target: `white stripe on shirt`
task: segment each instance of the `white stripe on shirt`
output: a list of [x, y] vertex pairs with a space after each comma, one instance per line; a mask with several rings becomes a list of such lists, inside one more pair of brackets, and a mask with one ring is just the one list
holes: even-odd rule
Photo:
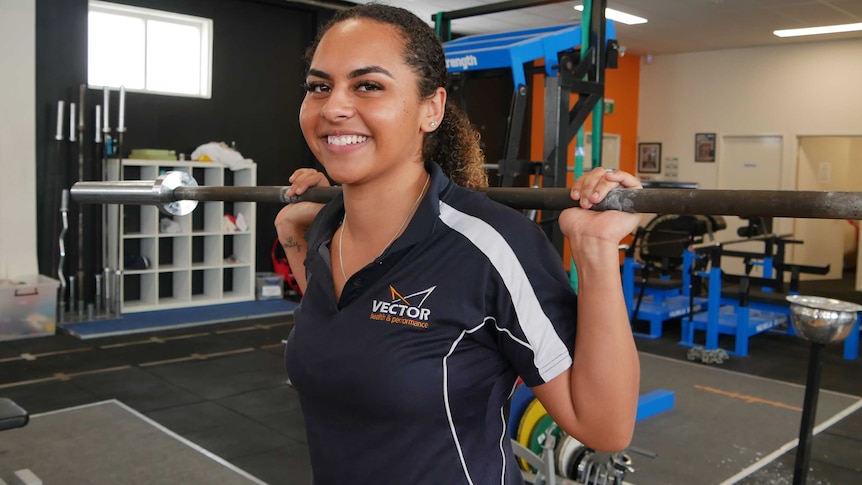
[[561, 341], [548, 317], [544, 312], [524, 269], [510, 246], [498, 231], [483, 220], [459, 211], [444, 202], [440, 202], [440, 219], [448, 226], [464, 236], [487, 257], [499, 274], [512, 299], [516, 315], [533, 355], [534, 364], [545, 383], [558, 375], [572, 364], [566, 345]]

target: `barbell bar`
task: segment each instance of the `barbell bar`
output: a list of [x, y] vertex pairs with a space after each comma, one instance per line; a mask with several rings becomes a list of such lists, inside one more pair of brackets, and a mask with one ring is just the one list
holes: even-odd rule
[[[725, 215], [745, 217], [780, 217], [826, 219], [862, 219], [862, 192], [769, 190], [740, 190], [657, 188], [643, 189], [613, 189], [602, 202], [593, 206], [594, 211], [616, 210], [634, 213], [646, 213], [690, 215]], [[70, 193], [74, 202], [86, 204], [156, 205], [168, 215], [185, 215], [193, 211], [199, 201], [255, 202], [288, 204], [306, 201], [327, 203], [340, 191], [340, 187], [312, 187], [300, 196], [287, 197], [288, 186], [200, 186], [187, 172], [171, 171], [160, 176], [155, 180], [123, 181], [79, 181], [72, 186]], [[492, 187], [479, 190], [487, 194], [491, 199], [516, 209], [559, 210], [577, 206], [577, 202], [570, 199], [570, 188], [504, 188]]]

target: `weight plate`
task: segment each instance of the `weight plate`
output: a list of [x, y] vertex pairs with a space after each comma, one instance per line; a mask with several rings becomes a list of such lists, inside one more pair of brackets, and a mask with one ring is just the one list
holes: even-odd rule
[[581, 456], [586, 449], [582, 443], [567, 434], [560, 446], [557, 462], [557, 473], [564, 478], [576, 479], [576, 474], [575, 466], [577, 458]]
[[535, 397], [534, 393], [528, 386], [521, 384], [516, 387], [511, 399], [510, 413], [508, 422], [509, 428], [509, 434], [512, 439], [517, 439], [517, 432], [520, 421], [528, 405]]
[[[529, 404], [519, 424], [517, 436], [517, 441], [526, 448], [529, 449], [529, 443], [533, 430], [540, 419], [547, 413], [544, 407], [538, 399], [533, 399]], [[519, 462], [523, 470], [530, 470], [529, 464], [525, 460], [519, 458]]]
[[[560, 435], [562, 434], [562, 430], [556, 425], [550, 415], [546, 414], [540, 418], [531, 435], [528, 448], [534, 453], [540, 457], [543, 457], [543, 447], [547, 438], [547, 432], [550, 427], [554, 427], [553, 431], [551, 431], [551, 435], [555, 437], [556, 441], [555, 449], [560, 443]], [[531, 467], [531, 471], [535, 473], [537, 471]]]

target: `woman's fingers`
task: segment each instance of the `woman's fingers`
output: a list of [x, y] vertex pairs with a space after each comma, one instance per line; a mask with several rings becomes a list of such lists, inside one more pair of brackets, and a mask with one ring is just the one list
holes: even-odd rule
[[328, 186], [330, 185], [328, 180], [323, 173], [317, 170], [309, 168], [303, 168], [295, 171], [289, 179], [291, 185], [287, 192], [287, 196], [293, 196], [300, 195], [305, 192], [308, 188], [316, 186]]
[[599, 167], [581, 176], [574, 182], [571, 195], [573, 200], [578, 200], [582, 208], [589, 209], [595, 204], [603, 200], [609, 191], [620, 186], [630, 188], [641, 187], [640, 181], [634, 176], [623, 171], [603, 168]]

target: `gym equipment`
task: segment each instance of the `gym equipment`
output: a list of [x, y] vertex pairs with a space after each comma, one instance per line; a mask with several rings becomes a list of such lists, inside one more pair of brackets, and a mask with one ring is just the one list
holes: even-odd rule
[[[611, 191], [603, 201], [591, 208], [598, 211], [617, 210], [634, 213], [672, 213], [682, 215], [717, 215], [762, 216], [833, 219], [862, 219], [862, 192], [750, 190], [672, 189], [616, 189]], [[156, 181], [76, 182], [70, 190], [72, 199], [79, 203], [142, 205], [157, 205], [165, 213], [171, 215], [185, 215], [193, 211], [199, 201], [267, 202], [284, 204], [306, 201], [327, 203], [340, 191], [340, 187], [312, 187], [299, 197], [286, 197], [288, 186], [239, 186], [231, 187], [199, 186], [188, 173], [172, 171], [162, 175]], [[480, 189], [492, 199], [516, 209], [547, 209], [560, 210], [578, 205], [570, 198], [570, 188], [500, 188]]]
[[[562, 431], [548, 414], [544, 414], [536, 424], [530, 436], [529, 443], [529, 449], [539, 457], [542, 453], [543, 448], [547, 439], [552, 436], [559, 440], [561, 436]], [[537, 471], [533, 466], [531, 472]]]
[[[542, 417], [547, 416], [547, 411], [538, 399], [534, 398], [528, 405], [520, 421], [517, 432], [517, 442], [526, 448], [530, 445], [530, 442], [533, 431]], [[523, 458], [519, 458], [522, 470], [530, 470], [530, 465]]]
[[693, 249], [691, 258], [697, 262], [692, 265], [694, 277], [708, 278], [707, 295], [707, 311], [682, 320], [682, 339], [680, 344], [694, 347], [694, 330], [704, 330], [706, 335], [706, 341], [703, 351], [692, 352], [691, 359], [699, 357], [702, 362], [721, 363], [724, 359], [711, 357], [709, 352], [719, 350], [719, 334], [734, 335], [734, 350], [728, 352], [738, 356], [748, 356], [748, 341], [750, 337], [787, 323], [789, 318], [786, 312], [769, 311], [752, 308], [748, 303], [747, 293], [749, 288], [749, 279], [743, 279], [740, 286], [743, 296], [740, 302], [728, 302], [722, 300], [722, 287], [725, 275], [720, 266], [723, 249], [722, 245], [718, 244], [704, 248]]
[[59, 308], [58, 315], [60, 321], [62, 322], [66, 309], [65, 297], [67, 284], [64, 269], [66, 253], [65, 242], [65, 236], [68, 229], [69, 191], [64, 189], [61, 194], [60, 216], [61, 222], [61, 230], [58, 237], [58, 244], [59, 256], [57, 270], [57, 274], [60, 284], [58, 308]]
[[[77, 181], [85, 181], [84, 129], [85, 131], [84, 112], [86, 89], [86, 84], [79, 84], [78, 123], [75, 127], [75, 103], [70, 103], [70, 115], [69, 138], [70, 143], [77, 143]], [[71, 302], [77, 309], [79, 316], [83, 315], [85, 298], [84, 289], [88, 275], [85, 266], [85, 231], [84, 210], [80, 207], [77, 211], [77, 243], [76, 252], [78, 264], [76, 274], [78, 278], [78, 301]], [[76, 140], [75, 129], [78, 135]]]
[[[708, 278], [707, 301], [707, 311], [683, 320], [681, 344], [692, 347], [689, 353], [689, 360], [700, 360], [705, 363], [722, 363], [729, 355], [748, 356], [748, 338], [767, 331], [795, 335], [795, 330], [789, 323], [791, 312], [785, 296], [799, 293], [799, 277], [801, 273], [826, 274], [830, 268], [784, 263], [785, 245], [803, 242], [772, 234], [766, 234], [738, 240], [687, 249], [685, 255], [694, 262], [690, 265], [693, 278]], [[739, 275], [727, 273], [721, 269], [722, 258], [739, 257], [745, 260], [745, 274]], [[765, 248], [763, 252], [740, 251], [730, 250], [725, 247], [735, 242], [763, 241]], [[858, 354], [858, 335], [845, 343], [845, 359], [854, 360]], [[734, 336], [734, 350], [725, 350], [718, 347], [718, 339], [721, 334]], [[705, 331], [705, 347], [697, 348], [694, 344], [694, 335], [696, 330]], [[762, 266], [762, 277], [751, 276], [750, 271], [755, 266]], [[789, 288], [785, 288], [784, 275], [788, 271], [791, 275]], [[858, 333], [858, 327], [850, 330]]]
[[806, 483], [817, 404], [819, 393], [823, 353], [826, 344], [840, 341], [846, 338], [854, 327], [858, 328], [859, 314], [862, 309], [860, 305], [833, 299], [813, 296], [791, 295], [786, 298], [790, 302], [791, 320], [798, 336], [811, 342], [811, 346], [802, 417], [800, 427], [799, 440], [794, 467], [793, 485], [802, 485]]
[[[29, 413], [23, 408], [19, 406], [16, 402], [9, 398], [0, 397], [0, 432], [7, 430], [24, 427], [29, 423]], [[32, 485], [41, 485], [43, 482], [38, 476], [26, 467], [25, 469], [16, 470], [10, 480], [11, 484]], [[0, 485], [5, 485], [6, 482], [0, 477]]]
[[510, 436], [513, 440], [517, 439], [517, 431], [522, 417], [527, 407], [535, 397], [533, 392], [527, 385], [519, 384], [515, 389], [510, 400], [510, 413], [508, 422], [509, 426]]
[[[432, 17], [438, 37], [443, 40], [453, 93], [460, 87], [455, 71], [489, 69], [485, 58], [494, 58], [498, 68], [510, 68], [513, 80], [513, 93], [505, 143], [498, 167], [502, 186], [511, 186], [516, 175], [529, 175], [538, 167], [543, 188], [566, 187], [568, 167], [568, 146], [576, 136], [575, 176], [579, 176], [582, 168], [583, 124], [592, 112], [592, 136], [598, 142], [593, 144], [592, 166], [600, 165], [603, 134], [602, 101], [605, 91], [605, 69], [617, 67], [619, 48], [612, 23], [605, 19], [606, 0], [585, 0], [580, 26], [550, 27], [568, 41], [558, 44], [542, 39], [544, 32], [526, 31], [527, 38], [517, 38], [518, 33], [473, 36], [451, 40], [451, 20], [560, 2], [562, 0], [515, 0], [437, 13]], [[531, 72], [545, 72], [544, 81], [544, 135], [542, 145], [542, 160], [538, 164], [517, 160], [522, 129], [529, 97], [530, 84], [524, 75], [524, 62], [528, 62]], [[564, 254], [564, 238], [558, 224], [553, 223], [558, 216], [557, 209], [547, 208], [540, 218], [540, 226], [560, 254]], [[544, 66], [539, 68], [531, 61], [543, 56]], [[569, 107], [573, 94], [577, 95], [575, 105]], [[534, 55], [525, 55], [521, 52], [531, 51]], [[537, 54], [537, 46], [545, 51]], [[573, 270], [571, 278], [577, 277]], [[576, 279], [571, 282], [576, 288]]]
[[[510, 409], [509, 428], [512, 435], [511, 443], [526, 482], [536, 485], [554, 485], [559, 482], [565, 483], [600, 484], [622, 484], [626, 473], [633, 473], [629, 451], [653, 458], [657, 456], [653, 453], [633, 447], [618, 453], [601, 453], [587, 447], [561, 430], [549, 415], [530, 389], [525, 384], [518, 384], [512, 394]], [[636, 419], [638, 422], [674, 407], [674, 392], [662, 389], [639, 395]]]
[[[702, 216], [667, 214], [660, 214], [638, 229], [631, 246], [625, 247], [626, 253], [623, 265], [623, 290], [633, 328], [638, 320], [649, 321], [649, 333], [635, 332], [637, 336], [655, 339], [661, 337], [663, 322], [686, 316], [705, 309], [707, 299], [693, 295], [690, 270], [692, 259], [686, 256], [686, 248], [693, 244], [702, 242], [704, 234], [711, 238], [715, 232], [727, 228], [721, 216]], [[640, 284], [635, 283], [635, 268], [641, 269]], [[660, 278], [651, 280], [650, 276], [656, 271]], [[681, 278], [670, 278], [678, 273], [682, 265]], [[639, 286], [638, 294], [635, 298], [635, 286]], [[634, 261], [637, 253], [641, 262]]]
[[0, 398], [0, 431], [22, 427], [27, 425], [29, 421], [29, 413], [12, 400], [8, 398]]

